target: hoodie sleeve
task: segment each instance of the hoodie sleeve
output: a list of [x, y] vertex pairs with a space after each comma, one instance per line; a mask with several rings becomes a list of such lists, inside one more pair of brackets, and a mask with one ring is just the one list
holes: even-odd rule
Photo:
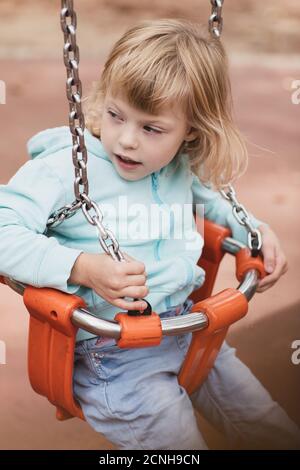
[[38, 159], [24, 164], [10, 180], [7, 185], [0, 185], [0, 274], [36, 287], [51, 287], [67, 293], [75, 293], [81, 286], [67, 283], [73, 266], [77, 258], [82, 251], [61, 245], [54, 236], [49, 238], [44, 234], [49, 216], [52, 212], [65, 204], [65, 193], [63, 185], [59, 178], [44, 160]]
[[[196, 175], [194, 175], [192, 184], [193, 200], [193, 204], [196, 204], [196, 211], [199, 216], [204, 217], [220, 225], [230, 228], [232, 233], [233, 238], [247, 245], [248, 241], [248, 233], [245, 227], [240, 224], [233, 215], [231, 203], [224, 198], [218, 191], [214, 191], [202, 183]], [[268, 225], [256, 218], [248, 211], [249, 216], [254, 228], [258, 228], [261, 224]]]

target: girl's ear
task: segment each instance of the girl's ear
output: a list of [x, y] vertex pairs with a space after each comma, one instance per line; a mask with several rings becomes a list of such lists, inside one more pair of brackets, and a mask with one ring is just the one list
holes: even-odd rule
[[192, 127], [190, 127], [190, 128], [187, 132], [184, 139], [186, 142], [190, 142], [194, 140], [198, 137], [198, 133], [196, 129]]

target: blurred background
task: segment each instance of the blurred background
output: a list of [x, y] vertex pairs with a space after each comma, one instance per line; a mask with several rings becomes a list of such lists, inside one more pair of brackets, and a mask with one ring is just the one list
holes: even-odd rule
[[[299, 251], [300, 139], [300, 105], [292, 102], [293, 83], [300, 78], [300, 5], [298, 0], [226, 0], [223, 9], [224, 28], [222, 38], [229, 56], [236, 121], [247, 140], [250, 159], [248, 171], [235, 185], [239, 200], [260, 219], [267, 222], [279, 236], [289, 262], [289, 271], [274, 287], [252, 299], [248, 316], [230, 329], [228, 342], [237, 348], [237, 354], [252, 370], [258, 378], [295, 421], [300, 425], [299, 393], [300, 389], [300, 366], [292, 363], [292, 342], [300, 339], [300, 255]], [[6, 104], [0, 104], [1, 127], [0, 166], [0, 184], [6, 184], [19, 167], [27, 161], [26, 142], [34, 134], [42, 129], [68, 124], [68, 108], [65, 92], [66, 73], [62, 61], [63, 36], [60, 27], [60, 0], [0, 0], [0, 79], [6, 83]], [[6, 343], [6, 365], [0, 364], [0, 449], [113, 449], [113, 445], [95, 432], [85, 423], [75, 419], [62, 423], [55, 420], [54, 409], [46, 400], [33, 392], [28, 381], [26, 359], [28, 316], [20, 297], [8, 288], [0, 284], [0, 340]], [[81, 52], [80, 71], [84, 96], [88, 93], [92, 82], [98, 78], [106, 56], [116, 39], [130, 26], [142, 19], [165, 17], [183, 17], [206, 24], [211, 10], [209, 0], [84, 0], [76, 0], [75, 5], [78, 16], [77, 38]], [[210, 447], [214, 449], [227, 449], [228, 445], [223, 437], [199, 416], [199, 424]], [[236, 285], [233, 260], [229, 257], [224, 261], [215, 291]]]

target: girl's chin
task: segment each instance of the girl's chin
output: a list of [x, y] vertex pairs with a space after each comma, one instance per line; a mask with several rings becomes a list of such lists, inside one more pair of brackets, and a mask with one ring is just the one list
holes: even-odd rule
[[114, 164], [115, 168], [120, 177], [121, 177], [125, 180], [130, 181], [135, 181], [139, 180], [143, 178], [148, 175], [141, 174], [138, 172], [133, 172], [127, 171], [121, 168], [118, 165]]

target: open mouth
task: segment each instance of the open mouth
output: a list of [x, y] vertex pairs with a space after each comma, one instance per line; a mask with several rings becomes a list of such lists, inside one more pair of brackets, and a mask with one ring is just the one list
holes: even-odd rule
[[128, 157], [123, 156], [118, 154], [115, 154], [115, 155], [120, 163], [130, 166], [136, 166], [142, 164], [139, 162], [137, 162], [133, 160]]

